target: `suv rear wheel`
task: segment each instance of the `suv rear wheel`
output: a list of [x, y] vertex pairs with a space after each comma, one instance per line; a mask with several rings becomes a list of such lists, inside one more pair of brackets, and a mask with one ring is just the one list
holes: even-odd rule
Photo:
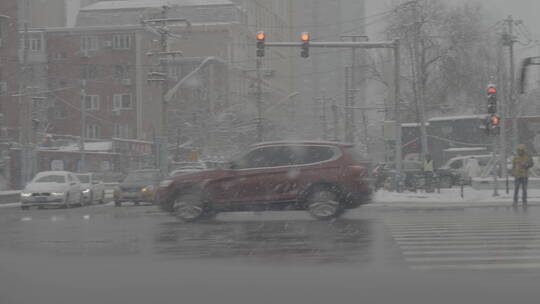
[[185, 222], [193, 222], [203, 218], [210, 218], [216, 215], [204, 202], [203, 196], [199, 193], [193, 192], [195, 193], [187, 193], [179, 195], [174, 201], [172, 208], [172, 213], [179, 219]]
[[306, 200], [306, 205], [307, 209], [311, 215], [318, 219], [325, 220], [334, 218], [339, 216], [343, 210], [339, 199], [337, 194], [326, 187], [317, 187], [311, 191]]

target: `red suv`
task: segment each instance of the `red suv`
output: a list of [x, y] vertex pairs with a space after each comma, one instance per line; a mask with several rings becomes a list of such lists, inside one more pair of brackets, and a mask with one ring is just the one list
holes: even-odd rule
[[226, 211], [281, 210], [307, 210], [316, 218], [327, 219], [339, 216], [344, 210], [354, 208], [370, 201], [372, 191], [366, 178], [368, 171], [355, 156], [353, 146], [348, 144], [324, 142], [270, 142], [255, 145], [246, 153], [227, 164], [224, 169], [211, 170], [182, 175], [162, 182], [158, 192], [158, 200], [163, 209], [170, 212], [183, 221], [192, 221]]

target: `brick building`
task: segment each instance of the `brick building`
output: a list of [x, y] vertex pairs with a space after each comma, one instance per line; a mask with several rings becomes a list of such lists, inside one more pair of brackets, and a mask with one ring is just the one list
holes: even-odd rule
[[50, 107], [49, 111], [50, 133], [70, 135], [81, 135], [81, 103], [84, 107], [86, 121], [85, 138], [90, 139], [114, 138], [141, 139], [152, 139], [157, 126], [154, 124], [160, 105], [156, 97], [160, 95], [158, 88], [147, 83], [147, 74], [155, 68], [151, 57], [145, 55], [150, 48], [156, 35], [137, 26], [102, 27], [50, 28], [45, 30], [45, 44], [48, 61], [47, 77], [49, 89]]

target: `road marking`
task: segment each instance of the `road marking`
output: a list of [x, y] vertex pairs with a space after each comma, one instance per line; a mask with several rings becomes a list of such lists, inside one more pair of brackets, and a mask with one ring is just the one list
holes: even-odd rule
[[30, 221], [33, 219], [30, 217], [25, 217], [21, 218], [21, 221]]
[[540, 269], [540, 263], [510, 263], [508, 264], [461, 264], [439, 265], [416, 265], [410, 266], [411, 269], [416, 270], [422, 270], [426, 271], [433, 270], [431, 271], [438, 270], [536, 270]]
[[90, 215], [84, 215], [83, 218], [85, 220], [90, 220]]

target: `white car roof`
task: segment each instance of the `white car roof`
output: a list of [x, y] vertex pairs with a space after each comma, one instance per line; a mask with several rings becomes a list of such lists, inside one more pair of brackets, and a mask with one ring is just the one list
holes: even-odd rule
[[34, 176], [37, 177], [52, 175], [64, 175], [64, 176], [69, 174], [71, 172], [65, 171], [43, 171], [38, 173]]

